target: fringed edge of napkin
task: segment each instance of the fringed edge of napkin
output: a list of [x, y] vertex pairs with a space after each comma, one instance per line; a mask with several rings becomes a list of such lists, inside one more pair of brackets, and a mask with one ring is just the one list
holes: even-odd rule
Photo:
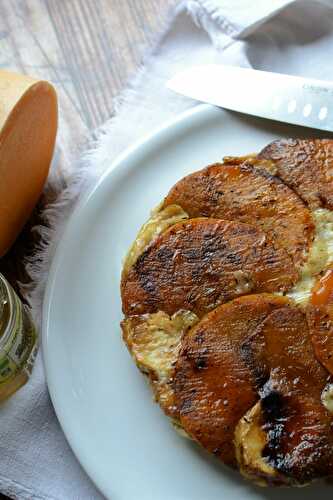
[[217, 0], [191, 0], [187, 2], [186, 7], [193, 17], [193, 19], [209, 33], [213, 33], [217, 30], [212, 28], [212, 24], [216, 24], [220, 32], [222, 32], [231, 37], [237, 36], [242, 28], [232, 23], [226, 19], [224, 11], [218, 4]]

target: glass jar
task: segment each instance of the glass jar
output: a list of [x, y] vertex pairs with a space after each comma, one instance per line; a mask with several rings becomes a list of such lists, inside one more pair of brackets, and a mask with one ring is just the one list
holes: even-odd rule
[[4, 276], [0, 274], [0, 402], [6, 399], [15, 392], [27, 382], [31, 374], [38, 348], [38, 339], [37, 332], [34, 326], [28, 309], [20, 300]]

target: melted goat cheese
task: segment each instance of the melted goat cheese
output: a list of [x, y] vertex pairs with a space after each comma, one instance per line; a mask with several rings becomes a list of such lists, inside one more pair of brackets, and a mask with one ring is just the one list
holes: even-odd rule
[[318, 275], [322, 271], [333, 262], [333, 212], [326, 209], [321, 208], [313, 211], [312, 214], [315, 226], [315, 236], [306, 261], [301, 269], [299, 281], [296, 284], [286, 295], [300, 304], [306, 304], [309, 300], [311, 295], [311, 291]]
[[178, 205], [170, 205], [163, 209], [161, 209], [161, 204], [152, 211], [149, 219], [141, 228], [135, 240], [125, 258], [123, 269], [123, 275], [127, 274], [129, 270], [135, 263], [139, 257], [152, 242], [163, 232], [173, 225], [189, 218], [188, 214]]
[[323, 404], [330, 413], [333, 413], [333, 384], [331, 383], [330, 383], [326, 385], [322, 393], [321, 398]]

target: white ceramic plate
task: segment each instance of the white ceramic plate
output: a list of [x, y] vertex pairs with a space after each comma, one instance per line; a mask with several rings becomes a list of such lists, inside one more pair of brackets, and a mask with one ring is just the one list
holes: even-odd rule
[[[80, 204], [71, 219], [60, 243], [52, 266], [44, 305], [43, 350], [49, 388], [54, 406], [63, 429], [77, 457], [89, 475], [104, 494], [112, 500], [250, 500], [266, 498], [279, 500], [282, 490], [259, 489], [242, 480], [239, 474], [231, 472], [193, 443], [177, 435], [157, 405], [153, 403], [151, 393], [146, 382], [133, 363], [121, 339], [119, 323], [121, 319], [119, 284], [122, 259], [141, 225], [147, 218], [152, 207], [156, 206], [174, 183], [183, 176], [229, 154], [238, 155], [256, 151], [273, 139], [285, 136], [304, 136], [312, 132], [298, 128], [235, 114], [207, 106], [198, 106], [127, 151], [111, 168], [98, 185]], [[304, 489], [282, 491], [285, 499], [309, 499], [318, 494], [322, 500], [332, 498], [332, 487], [317, 485]]]

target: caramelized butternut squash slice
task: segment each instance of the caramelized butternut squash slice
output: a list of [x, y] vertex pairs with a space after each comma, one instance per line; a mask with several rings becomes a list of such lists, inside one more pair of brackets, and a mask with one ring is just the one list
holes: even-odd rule
[[249, 223], [268, 234], [270, 238], [283, 247], [293, 259], [296, 264], [303, 261], [313, 237], [314, 228], [310, 212], [300, 198], [279, 179], [262, 170], [250, 165], [221, 164], [217, 163], [190, 175], [181, 180], [171, 189], [164, 202], [164, 206], [178, 204], [192, 217], [206, 216]]
[[297, 280], [298, 274], [290, 257], [281, 247], [276, 247], [266, 234], [247, 224], [213, 219], [200, 218], [186, 221], [173, 226], [156, 238], [153, 242], [140, 256], [123, 279], [121, 285], [123, 309], [125, 315], [133, 315], [157, 312], [161, 310], [171, 315], [181, 309], [189, 310], [200, 316], [221, 304], [240, 295], [256, 292], [282, 292], [290, 289]]
[[175, 385], [175, 398], [180, 414], [180, 421], [186, 432], [196, 440], [205, 448], [216, 455], [225, 463], [232, 466], [236, 465], [234, 441], [234, 431], [239, 420], [259, 399], [256, 388], [256, 373], [242, 359], [240, 350], [243, 343], [272, 310], [285, 304], [287, 299], [266, 294], [241, 297], [212, 311], [184, 336], [180, 353], [176, 364]]
[[276, 167], [277, 175], [292, 189], [313, 209], [321, 207], [333, 210], [333, 139], [288, 139], [286, 140], [278, 140], [273, 142], [264, 148], [258, 156], [260, 158], [273, 161]]

